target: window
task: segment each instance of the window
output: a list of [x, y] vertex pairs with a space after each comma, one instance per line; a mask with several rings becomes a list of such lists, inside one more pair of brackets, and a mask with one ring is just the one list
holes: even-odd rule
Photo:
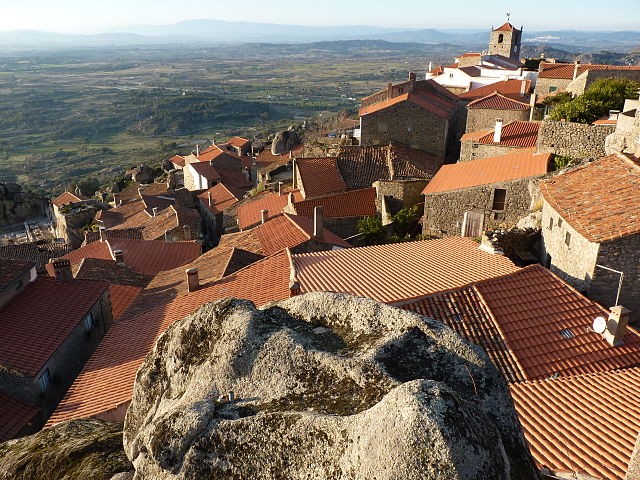
[[562, 218], [559, 218], [557, 223], [558, 227], [561, 227], [563, 222]]
[[549, 230], [552, 230], [554, 225], [553, 217], [550, 217], [549, 220], [549, 227], [548, 225]]
[[558, 87], [556, 86], [550, 86], [549, 89], [549, 93], [551, 93], [557, 91]]
[[499, 33], [498, 39], [498, 43], [503, 43], [504, 39], [504, 35], [501, 33], [500, 35]]
[[45, 392], [49, 387], [51, 383], [51, 379], [49, 371], [49, 369], [46, 369], [40, 377], [39, 380], [39, 385], [42, 392]]
[[90, 332], [94, 324], [93, 314], [90, 312], [83, 318], [85, 332]]
[[560, 331], [560, 335], [564, 338], [566, 339], [570, 339], [574, 337], [575, 336], [571, 329], [564, 329]]
[[454, 76], [453, 72], [452, 74], [451, 72], [449, 75], [449, 78], [453, 78]]
[[506, 194], [506, 189], [494, 189], [493, 201], [492, 210], [504, 210], [505, 206]]
[[565, 236], [565, 243], [569, 248], [570, 244], [571, 238], [571, 235], [568, 231]]

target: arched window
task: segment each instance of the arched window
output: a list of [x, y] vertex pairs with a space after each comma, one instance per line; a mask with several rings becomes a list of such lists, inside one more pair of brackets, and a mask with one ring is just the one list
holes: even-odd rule
[[498, 39], [498, 43], [503, 43], [504, 37], [503, 33], [499, 34]]

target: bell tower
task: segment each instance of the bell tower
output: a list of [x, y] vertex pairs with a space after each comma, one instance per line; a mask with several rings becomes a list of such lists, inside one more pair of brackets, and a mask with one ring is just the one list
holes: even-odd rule
[[510, 13], [507, 13], [507, 22], [506, 22], [498, 28], [492, 29], [490, 36], [489, 47], [488, 53], [491, 55], [501, 55], [515, 60], [519, 60], [520, 56], [522, 29], [515, 28], [509, 21]]

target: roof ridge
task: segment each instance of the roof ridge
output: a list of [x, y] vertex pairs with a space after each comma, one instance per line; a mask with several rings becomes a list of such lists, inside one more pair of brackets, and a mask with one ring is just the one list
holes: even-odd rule
[[309, 240], [313, 238], [298, 222], [296, 222], [292, 215], [286, 212], [282, 212], [281, 214], [290, 222], [304, 234], [308, 241]]

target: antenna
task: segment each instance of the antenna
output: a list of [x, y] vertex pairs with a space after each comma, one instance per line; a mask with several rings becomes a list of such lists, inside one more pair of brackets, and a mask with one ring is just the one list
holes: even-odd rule
[[592, 329], [597, 333], [601, 334], [605, 331], [607, 324], [606, 320], [603, 316], [599, 316], [594, 319], [592, 326]]

